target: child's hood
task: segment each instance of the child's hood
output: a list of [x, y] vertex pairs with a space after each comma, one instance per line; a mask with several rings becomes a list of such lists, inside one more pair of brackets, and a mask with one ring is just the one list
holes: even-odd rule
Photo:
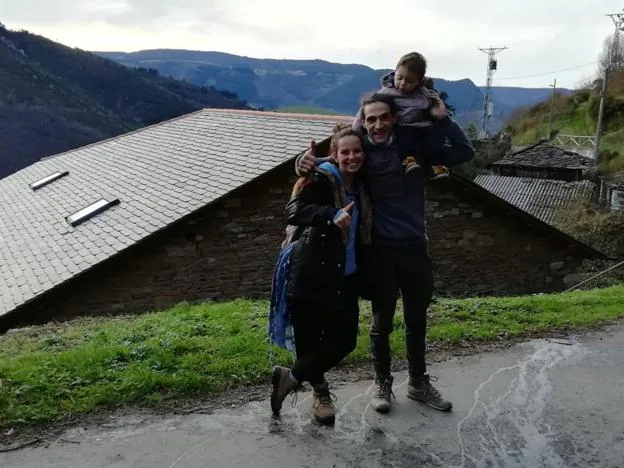
[[[382, 76], [380, 80], [380, 85], [385, 88], [395, 88], [394, 81], [395, 71], [390, 71]], [[437, 92], [433, 85], [433, 81], [430, 77], [425, 77], [422, 82], [421, 86], [427, 89], [430, 89]]]

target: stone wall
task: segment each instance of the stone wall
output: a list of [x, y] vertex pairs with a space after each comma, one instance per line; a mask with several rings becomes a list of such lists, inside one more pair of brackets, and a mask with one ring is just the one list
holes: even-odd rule
[[479, 174], [485, 172], [490, 164], [503, 158], [511, 150], [511, 143], [509, 138], [499, 137], [498, 136], [491, 139], [473, 140], [471, 142], [475, 150], [475, 158], [471, 161], [453, 168], [452, 171], [466, 178], [472, 180]]
[[475, 149], [477, 156], [483, 163], [488, 164], [501, 159], [512, 151], [511, 142], [511, 137], [498, 135], [491, 139], [472, 140], [472, 144]]
[[[293, 182], [292, 163], [281, 168], [249, 185], [233, 192], [226, 198], [190, 216], [158, 234], [53, 291], [41, 299], [23, 307], [0, 323], [0, 330], [17, 323], [80, 315], [133, 313], [165, 308], [182, 301], [220, 300], [239, 297], [266, 298], [270, 293], [272, 271], [284, 233], [284, 210]], [[531, 224], [477, 189], [465, 187], [468, 183], [450, 179], [433, 182], [428, 189], [428, 223], [438, 294], [454, 295], [529, 293], [563, 289], [565, 277], [572, 274], [586, 255], [565, 238], [556, 235], [536, 222]]]
[[533, 293], [562, 290], [582, 264], [583, 259], [592, 255], [568, 240], [564, 235], [545, 227], [532, 217], [515, 215], [500, 199], [485, 195], [464, 183], [448, 180], [430, 184], [428, 191], [428, 232], [432, 256], [435, 264], [435, 288], [442, 294], [461, 295]]
[[585, 178], [581, 169], [549, 168], [551, 167], [537, 168], [525, 167], [514, 165], [496, 165], [491, 167], [491, 172], [497, 175], [528, 178], [541, 179], [560, 180], [570, 182], [583, 180]]

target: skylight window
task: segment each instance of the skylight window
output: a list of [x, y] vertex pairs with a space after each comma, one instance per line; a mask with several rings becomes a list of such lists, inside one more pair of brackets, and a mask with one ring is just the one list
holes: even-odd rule
[[104, 211], [110, 207], [119, 204], [119, 200], [115, 199], [110, 201], [103, 199], [101, 199], [66, 217], [67, 222], [72, 226], [76, 226], [98, 214]]
[[58, 171], [37, 181], [30, 184], [30, 188], [33, 190], [39, 189], [69, 174], [68, 170], [63, 172]]

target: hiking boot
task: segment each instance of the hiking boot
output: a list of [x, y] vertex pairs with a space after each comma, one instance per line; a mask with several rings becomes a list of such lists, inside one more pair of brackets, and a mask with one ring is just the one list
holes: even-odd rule
[[284, 367], [276, 366], [273, 370], [271, 379], [273, 388], [271, 396], [271, 409], [275, 415], [279, 414], [284, 400], [289, 393], [298, 387], [298, 383], [290, 374], [290, 369]]
[[315, 385], [314, 390], [313, 413], [316, 420], [323, 424], [332, 425], [335, 423], [335, 408], [333, 403], [336, 399], [335, 395], [330, 392], [326, 381], [323, 384]]
[[408, 398], [422, 402], [435, 409], [442, 411], [451, 411], [452, 407], [452, 403], [443, 399], [440, 393], [431, 383], [432, 380], [437, 381], [435, 377], [431, 378], [427, 375], [425, 375], [418, 380], [410, 381], [408, 387]]
[[391, 376], [387, 376], [376, 379], [376, 394], [371, 401], [371, 405], [376, 412], [383, 413], [389, 413], [391, 406], [391, 399], [394, 395], [392, 391], [393, 378]]
[[403, 160], [402, 164], [405, 174], [409, 174], [412, 171], [416, 169], [420, 169], [421, 167], [413, 156], [408, 156]]
[[432, 180], [436, 180], [442, 178], [449, 177], [450, 173], [447, 167], [443, 166], [432, 166], [431, 168], [431, 172], [429, 175], [429, 179]]

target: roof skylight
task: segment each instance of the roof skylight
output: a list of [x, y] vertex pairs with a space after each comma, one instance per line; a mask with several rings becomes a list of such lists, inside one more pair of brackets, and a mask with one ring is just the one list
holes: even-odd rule
[[116, 205], [120, 203], [118, 199], [108, 201], [104, 199], [101, 199], [66, 217], [67, 222], [72, 226], [76, 226], [96, 215], [106, 210], [110, 207]]
[[69, 172], [67, 171], [62, 172], [58, 171], [30, 184], [30, 188], [33, 190], [39, 189], [69, 174]]

